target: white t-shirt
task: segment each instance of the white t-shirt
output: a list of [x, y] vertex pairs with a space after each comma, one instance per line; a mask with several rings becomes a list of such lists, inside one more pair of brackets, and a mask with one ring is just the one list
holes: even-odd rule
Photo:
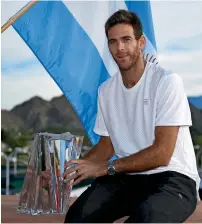
[[110, 136], [116, 155], [120, 158], [134, 154], [152, 145], [155, 137], [155, 126], [180, 126], [179, 132], [174, 151], [168, 166], [159, 167], [148, 171], [133, 173], [131, 174], [151, 174], [166, 171], [175, 171], [188, 176], [196, 181], [197, 189], [199, 188], [200, 179], [198, 174], [195, 155], [190, 133], [189, 128], [192, 125], [190, 109], [181, 78], [176, 74], [165, 70], [158, 65], [148, 62], [141, 78], [135, 86], [129, 89], [124, 86], [121, 74], [119, 73], [108, 80], [101, 85], [98, 92], [98, 110], [94, 132], [102, 136]]

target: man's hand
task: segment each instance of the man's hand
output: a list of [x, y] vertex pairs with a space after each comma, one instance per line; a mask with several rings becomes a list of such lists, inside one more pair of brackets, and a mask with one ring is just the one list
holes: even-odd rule
[[[107, 161], [102, 161], [98, 162], [98, 161], [95, 162], [87, 160], [71, 160], [65, 164], [65, 171], [63, 174], [64, 179], [65, 182], [70, 181], [74, 179], [73, 185], [75, 185], [79, 183], [83, 180], [89, 178], [95, 178], [101, 176], [103, 176], [107, 174]], [[76, 165], [72, 167], [70, 167], [70, 166], [72, 165]]]

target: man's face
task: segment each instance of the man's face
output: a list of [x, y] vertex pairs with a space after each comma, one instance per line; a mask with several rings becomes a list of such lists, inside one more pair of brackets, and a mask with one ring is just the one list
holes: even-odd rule
[[117, 24], [109, 29], [108, 32], [108, 41], [109, 51], [119, 67], [120, 71], [125, 71], [129, 70], [132, 66], [136, 64], [137, 61], [142, 53], [142, 50], [144, 46], [145, 42], [144, 43], [145, 39], [142, 35], [139, 40], [136, 40], [135, 37], [134, 31], [132, 26], [128, 24]]

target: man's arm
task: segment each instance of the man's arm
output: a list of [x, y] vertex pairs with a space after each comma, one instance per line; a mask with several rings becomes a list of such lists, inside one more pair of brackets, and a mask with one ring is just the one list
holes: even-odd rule
[[157, 126], [155, 129], [155, 140], [153, 144], [149, 147], [145, 149], [144, 149], [137, 153], [130, 156], [119, 159], [115, 161], [115, 168], [116, 168], [118, 172], [136, 172], [148, 170], [156, 168], [162, 166], [167, 166], [169, 163], [174, 150], [179, 130], [179, 126]]
[[111, 158], [115, 153], [110, 137], [106, 136], [101, 136], [101, 137], [98, 144], [93, 147], [82, 159], [86, 160], [95, 161], [105, 161]]
[[[153, 169], [162, 166], [166, 166], [168, 165], [174, 150], [179, 130], [179, 126], [160, 126], [155, 128], [155, 140], [153, 145], [137, 153], [130, 156], [115, 160], [114, 164], [117, 171], [121, 173], [125, 173], [136, 172]], [[89, 160], [86, 159], [82, 160], [73, 160], [67, 163], [67, 167], [73, 164], [77, 164], [77, 166], [67, 169], [64, 174], [64, 178], [68, 181], [68, 180], [75, 179], [74, 185], [77, 184], [83, 180], [89, 178], [93, 178], [106, 175], [107, 173], [107, 165], [108, 165], [107, 161], [101, 160]], [[97, 157], [98, 154], [92, 152], [93, 157], [87, 157], [92, 159]], [[71, 175], [71, 173], [76, 171], [75, 175]], [[107, 158], [107, 156], [101, 158]]]

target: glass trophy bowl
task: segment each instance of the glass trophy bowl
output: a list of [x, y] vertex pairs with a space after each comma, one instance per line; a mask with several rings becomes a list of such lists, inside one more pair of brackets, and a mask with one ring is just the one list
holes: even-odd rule
[[23, 186], [20, 194], [19, 203], [17, 209], [17, 213], [25, 213], [34, 215], [43, 214], [65, 214], [68, 210], [70, 204], [70, 200], [71, 186], [72, 181], [65, 183], [62, 175], [64, 171], [65, 167], [65, 162], [74, 159], [79, 159], [81, 152], [82, 145], [83, 141], [83, 136], [74, 136], [68, 132], [62, 134], [40, 133], [36, 134], [33, 142], [31, 151], [29, 157], [28, 167], [27, 168]]

